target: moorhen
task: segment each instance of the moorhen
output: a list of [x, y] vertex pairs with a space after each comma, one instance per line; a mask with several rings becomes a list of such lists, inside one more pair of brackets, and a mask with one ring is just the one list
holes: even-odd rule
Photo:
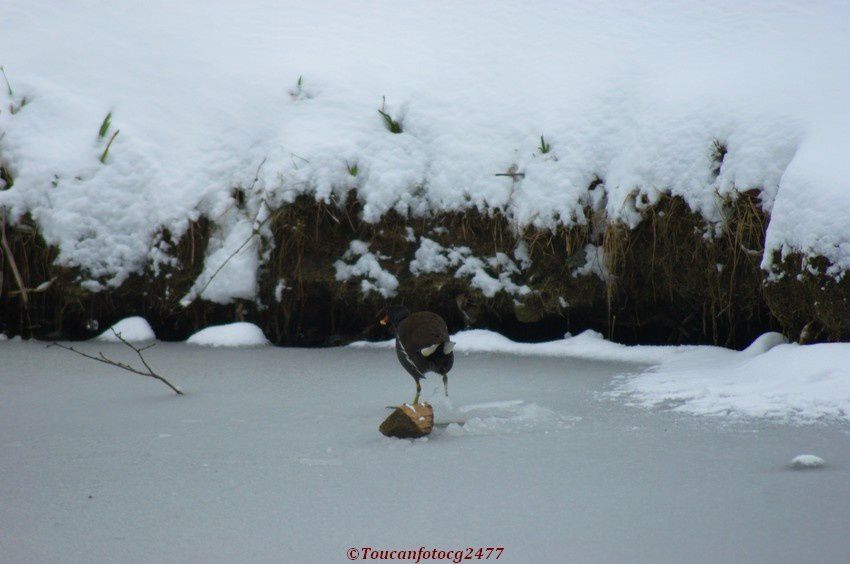
[[445, 393], [448, 397], [447, 382], [447, 374], [453, 365], [454, 359], [453, 350], [456, 344], [450, 340], [447, 326], [442, 317], [434, 313], [425, 311], [410, 313], [406, 307], [399, 305], [391, 305], [386, 310], [386, 314], [381, 321], [381, 325], [390, 324], [395, 331], [396, 337], [395, 345], [398, 358], [402, 365], [414, 379], [416, 384], [416, 394], [412, 404], [418, 404], [421, 390], [420, 380], [430, 371], [442, 375]]

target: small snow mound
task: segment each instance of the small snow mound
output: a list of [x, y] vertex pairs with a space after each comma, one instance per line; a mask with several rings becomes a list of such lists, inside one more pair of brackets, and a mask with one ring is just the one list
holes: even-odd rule
[[451, 436], [464, 436], [464, 431], [463, 426], [457, 423], [452, 422], [448, 425], [446, 429], [446, 433]]
[[155, 340], [155, 334], [149, 323], [143, 317], [136, 316], [123, 319], [113, 325], [108, 329], [97, 337], [95, 340], [109, 342], [121, 342], [116, 335], [117, 332], [124, 340], [131, 342], [141, 342]]
[[0, 342], [8, 340], [8, 336], [3, 333], [0, 333]]
[[235, 323], [211, 327], [202, 330], [189, 337], [186, 342], [193, 345], [221, 347], [263, 346], [269, 344], [261, 329], [255, 325], [246, 322]]
[[776, 332], [768, 332], [755, 339], [743, 352], [748, 355], [753, 356], [764, 353], [778, 345], [787, 344], [788, 340], [781, 334]]
[[474, 435], [499, 435], [530, 432], [547, 432], [569, 428], [581, 418], [564, 416], [554, 411], [533, 403], [526, 403], [521, 400], [504, 401], [468, 405], [440, 412], [438, 420], [449, 421], [445, 432], [451, 436]]
[[808, 454], [803, 454], [795, 457], [790, 464], [791, 468], [796, 469], [809, 469], [824, 467], [824, 460], [816, 455]]

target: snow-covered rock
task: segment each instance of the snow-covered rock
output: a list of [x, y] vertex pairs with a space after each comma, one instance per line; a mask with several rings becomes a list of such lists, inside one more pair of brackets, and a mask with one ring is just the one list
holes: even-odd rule
[[823, 459], [815, 455], [809, 454], [802, 454], [793, 458], [790, 464], [791, 467], [797, 469], [810, 469], [823, 467], [825, 463]]
[[95, 338], [98, 340], [108, 342], [121, 342], [116, 335], [117, 332], [124, 340], [130, 342], [141, 342], [154, 340], [156, 338], [153, 330], [147, 320], [142, 317], [135, 316], [123, 319], [113, 325], [108, 329]]
[[194, 345], [218, 347], [231, 347], [262, 346], [270, 344], [261, 329], [252, 323], [242, 322], [205, 328], [189, 337], [186, 342]]
[[788, 343], [787, 338], [782, 334], [775, 332], [768, 332], [756, 338], [742, 353], [751, 356], [756, 356], [762, 354], [779, 345], [786, 344]]

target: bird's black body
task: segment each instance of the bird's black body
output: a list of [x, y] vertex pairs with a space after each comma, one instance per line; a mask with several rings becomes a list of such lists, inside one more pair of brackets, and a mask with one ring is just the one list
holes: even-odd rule
[[430, 371], [442, 375], [447, 396], [447, 374], [452, 368], [454, 361], [453, 344], [450, 340], [446, 323], [439, 315], [425, 311], [410, 314], [403, 306], [394, 306], [388, 309], [387, 318], [396, 330], [395, 347], [399, 361], [416, 382], [417, 394], [414, 402], [418, 401], [419, 392], [421, 388], [419, 381]]

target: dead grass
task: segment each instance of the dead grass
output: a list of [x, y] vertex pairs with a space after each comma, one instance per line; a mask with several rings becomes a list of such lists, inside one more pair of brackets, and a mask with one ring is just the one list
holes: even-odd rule
[[[178, 241], [165, 231], [160, 238], [170, 243], [180, 266], [132, 277], [119, 290], [90, 294], [74, 283], [77, 273], [52, 265], [57, 252], [45, 245], [34, 228], [13, 231], [12, 250], [28, 285], [56, 277], [56, 283], [25, 309], [10, 292], [8, 264], [0, 261], [0, 320], [7, 331], [28, 335], [89, 337], [89, 320], [100, 320], [99, 331], [123, 315], [145, 315], [162, 338], [182, 339], [204, 325], [245, 319], [260, 325], [274, 342], [316, 346], [386, 336], [376, 322], [385, 300], [376, 294], [362, 296], [357, 283], [337, 283], [333, 265], [354, 238], [371, 242], [371, 250], [387, 257], [381, 264], [401, 281], [398, 299], [415, 309], [425, 308], [442, 313], [454, 330], [466, 326], [496, 328], [514, 337], [557, 337], [566, 330], [596, 329], [624, 342], [701, 343], [741, 346], [763, 331], [783, 327], [792, 335], [813, 320], [822, 327], [840, 327], [837, 331], [821, 331], [821, 339], [846, 334], [846, 318], [846, 285], [820, 289], [824, 284], [799, 287], [764, 285], [759, 267], [767, 221], [754, 191], [724, 202], [725, 227], [710, 238], [705, 233], [714, 231], [679, 198], [667, 197], [645, 211], [645, 219], [634, 231], [607, 221], [602, 212], [585, 209], [586, 223], [572, 228], [518, 230], [499, 210], [477, 210], [407, 218], [390, 211], [376, 225], [360, 221], [361, 204], [354, 193], [322, 203], [304, 194], [272, 215], [269, 257], [259, 275], [261, 304], [246, 301], [224, 306], [199, 301], [184, 309], [178, 304], [201, 271], [211, 224], [202, 217]], [[511, 256], [519, 241], [526, 243], [533, 266], [515, 279], [535, 290], [520, 301], [502, 294], [489, 299], [450, 272], [413, 277], [408, 270], [419, 241], [408, 241], [408, 228], [445, 246], [467, 246], [480, 258], [503, 252]], [[608, 278], [572, 275], [585, 261], [584, 246], [590, 243], [603, 247]], [[832, 291], [834, 301], [823, 298]], [[788, 264], [791, 272], [800, 265]]]
[[797, 252], [783, 260], [779, 255], [774, 256], [774, 273], [779, 279], [765, 281], [765, 296], [767, 302], [789, 336], [801, 342], [836, 341], [850, 341], [850, 278], [845, 275], [840, 281], [826, 274], [830, 264], [823, 256], [807, 260]]
[[612, 280], [607, 289], [611, 336], [623, 338], [622, 331], [630, 331], [637, 339], [642, 329], [652, 326], [658, 340], [674, 343], [697, 342], [731, 346], [745, 344], [764, 330], [777, 327], [765, 304], [759, 267], [766, 225], [766, 217], [759, 205], [757, 192], [748, 192], [724, 203], [725, 224], [718, 229], [708, 225], [678, 197], [665, 197], [646, 212], [644, 221], [633, 231], [610, 223], [606, 228], [603, 246]]

